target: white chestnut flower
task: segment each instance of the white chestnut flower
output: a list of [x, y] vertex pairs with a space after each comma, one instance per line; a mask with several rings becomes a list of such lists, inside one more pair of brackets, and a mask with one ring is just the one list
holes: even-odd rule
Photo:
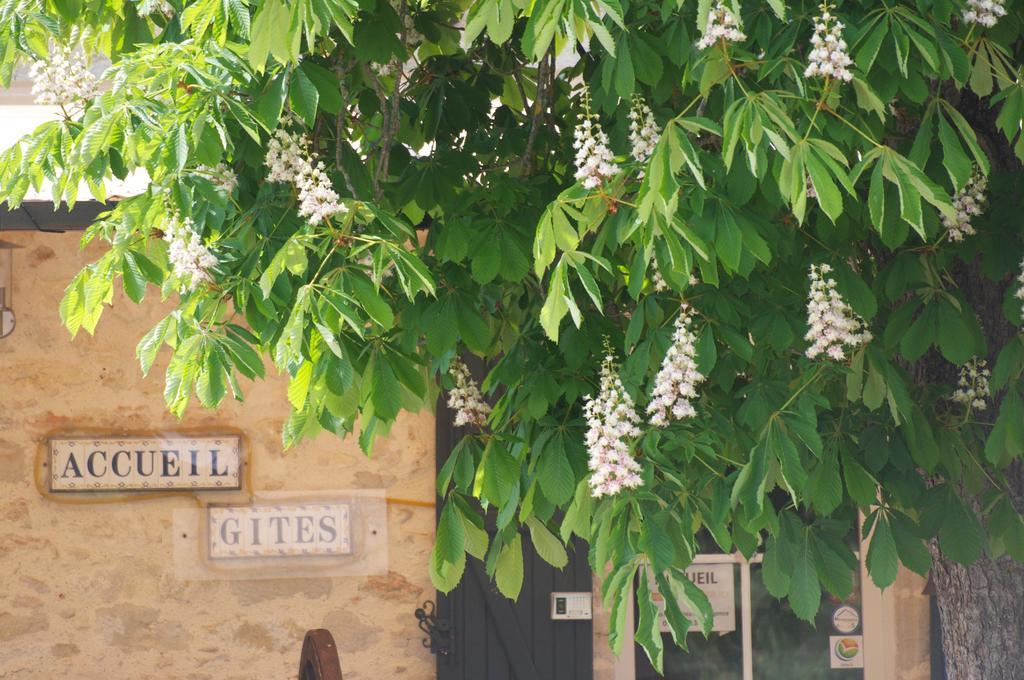
[[1016, 279], [1019, 285], [1015, 293], [1015, 297], [1022, 302], [1022, 308], [1021, 310], [1022, 318], [1024, 318], [1024, 260], [1022, 260], [1020, 266], [1021, 270]]
[[994, 27], [1000, 18], [1006, 15], [1006, 10], [1004, 6], [1004, 0], [967, 0], [967, 8], [963, 10], [963, 18], [966, 23], [972, 23], [981, 25], [989, 28]]
[[684, 302], [676, 320], [672, 344], [663, 360], [659, 371], [656, 377], [651, 400], [647, 408], [650, 424], [660, 427], [666, 427], [671, 420], [681, 420], [697, 415], [691, 401], [697, 398], [697, 387], [706, 379], [698, 369], [696, 361], [696, 336], [691, 328], [693, 316], [692, 308]]
[[987, 409], [987, 401], [990, 396], [989, 378], [991, 374], [984, 359], [973, 357], [962, 368], [961, 366], [958, 387], [952, 395], [952, 401], [964, 405], [970, 410], [980, 411]]
[[56, 45], [52, 47], [46, 59], [33, 61], [28, 72], [33, 82], [31, 91], [37, 104], [45, 105], [68, 106], [81, 104], [93, 98], [98, 92], [98, 79], [88, 68], [84, 58], [79, 52], [66, 45]]
[[807, 306], [807, 318], [808, 330], [804, 339], [812, 343], [806, 352], [807, 358], [814, 359], [823, 354], [836, 361], [845, 359], [845, 348], [854, 349], [870, 341], [872, 337], [864, 322], [845, 301], [836, 288], [836, 281], [828, 275], [833, 269], [827, 264], [811, 265], [809, 277], [811, 282]]
[[203, 283], [212, 281], [211, 270], [218, 265], [218, 260], [210, 251], [195, 230], [193, 221], [189, 218], [182, 219], [177, 215], [170, 215], [164, 226], [164, 239], [168, 244], [168, 258], [173, 274], [180, 282], [182, 291], [193, 292]]
[[952, 199], [955, 216], [951, 218], [941, 214], [942, 225], [946, 228], [949, 239], [953, 242], [961, 242], [967, 236], [972, 236], [977, 233], [971, 223], [972, 218], [982, 214], [986, 200], [987, 177], [976, 167], [968, 182]]
[[618, 174], [620, 170], [609, 147], [609, 138], [601, 127], [598, 116], [591, 112], [589, 90], [585, 88], [582, 95], [583, 103], [583, 110], [580, 115], [578, 123], [574, 131], [573, 147], [576, 152], [575, 159], [576, 172], [575, 179], [581, 182], [585, 188], [589, 190], [597, 188]]
[[663, 292], [668, 289], [668, 284], [661, 273], [656, 259], [652, 259], [651, 264], [651, 275], [650, 279], [655, 291], [658, 292]]
[[307, 154], [308, 139], [305, 134], [292, 134], [279, 127], [274, 133], [268, 143], [265, 163], [269, 169], [268, 180], [275, 182], [291, 182], [298, 191], [299, 203], [298, 213], [315, 226], [335, 214], [348, 212], [348, 208], [342, 203], [324, 169], [323, 163], [316, 160], [315, 155]]
[[811, 38], [812, 49], [808, 56], [809, 63], [804, 72], [805, 77], [819, 77], [827, 80], [834, 79], [848, 82], [852, 80], [853, 75], [849, 68], [853, 63], [847, 52], [848, 46], [842, 35], [844, 24], [830, 12], [835, 7], [826, 1], [820, 5], [820, 14], [814, 19], [814, 33]]
[[737, 19], [729, 8], [724, 3], [719, 1], [710, 11], [705, 32], [696, 45], [698, 49], [702, 50], [719, 43], [746, 41], [747, 36], [740, 30]]
[[600, 376], [600, 391], [595, 399], [588, 394], [585, 398], [584, 414], [588, 427], [585, 437], [585, 441], [589, 457], [588, 466], [591, 471], [589, 482], [592, 496], [599, 497], [618, 494], [622, 489], [641, 487], [640, 466], [633, 457], [630, 440], [640, 436], [640, 419], [635, 409], [633, 400], [625, 390], [617, 373], [614, 359], [609, 353], [603, 361]]
[[147, 17], [154, 14], [160, 14], [165, 16], [169, 16], [174, 13], [174, 7], [166, 0], [140, 0], [135, 3], [136, 7], [136, 13], [141, 17]]
[[447, 406], [455, 411], [454, 425], [458, 427], [471, 425], [482, 428], [485, 424], [492, 408], [484, 400], [478, 385], [472, 377], [468, 368], [462, 360], [457, 357], [450, 362], [449, 373], [455, 381], [455, 385], [448, 393]]
[[660, 138], [661, 131], [656, 122], [652, 110], [642, 98], [634, 96], [631, 109], [629, 113], [629, 139], [631, 146], [631, 155], [634, 160], [640, 163], [645, 163], [651, 156]]
[[236, 174], [224, 163], [222, 162], [214, 166], [200, 165], [196, 167], [196, 173], [204, 176], [214, 184], [229, 194], [233, 192], [238, 183]]

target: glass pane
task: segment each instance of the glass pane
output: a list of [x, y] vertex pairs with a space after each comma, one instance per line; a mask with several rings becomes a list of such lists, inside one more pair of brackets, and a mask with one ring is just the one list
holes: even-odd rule
[[793, 614], [787, 602], [781, 602], [768, 593], [763, 583], [760, 564], [753, 564], [751, 568], [753, 671], [755, 680], [774, 680], [781, 677], [790, 680], [863, 680], [863, 643], [861, 623], [861, 603], [859, 575], [854, 574], [854, 592], [843, 602], [824, 592], [822, 604], [813, 627]]
[[[713, 632], [707, 640], [700, 632], [690, 632], [686, 640], [690, 650], [686, 652], [676, 647], [669, 633], [663, 633], [664, 649], [664, 676], [660, 675], [653, 669], [642, 648], [637, 647], [636, 680], [742, 680], [742, 620], [740, 598], [739, 567], [734, 564], [716, 564], [712, 565], [693, 565], [690, 570], [692, 580], [707, 591], [716, 611], [716, 628], [734, 628], [730, 631]], [[729, 591], [730, 587], [733, 592], [732, 603], [727, 601], [721, 595]], [[711, 594], [712, 589], [718, 593], [717, 597]]]

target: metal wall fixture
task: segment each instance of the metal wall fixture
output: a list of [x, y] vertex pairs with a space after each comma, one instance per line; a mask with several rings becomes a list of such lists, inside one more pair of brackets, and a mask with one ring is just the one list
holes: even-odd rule
[[434, 602], [429, 600], [425, 602], [421, 608], [416, 609], [415, 616], [419, 621], [418, 627], [427, 635], [421, 643], [435, 655], [445, 656], [451, 654], [454, 641], [454, 636], [451, 621], [446, 618], [437, 615]]
[[15, 330], [15, 317], [13, 309], [13, 250], [19, 246], [0, 240], [0, 339], [7, 337]]

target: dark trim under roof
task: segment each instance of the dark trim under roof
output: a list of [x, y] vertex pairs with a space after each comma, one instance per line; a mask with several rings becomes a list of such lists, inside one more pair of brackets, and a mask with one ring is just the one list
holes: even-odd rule
[[62, 233], [60, 232], [83, 230], [93, 222], [98, 215], [110, 207], [105, 204], [95, 201], [82, 201], [77, 203], [70, 212], [63, 205], [55, 210], [53, 203], [46, 201], [26, 201], [17, 209], [10, 209], [5, 205], [0, 205], [0, 231], [8, 231], [23, 230]]

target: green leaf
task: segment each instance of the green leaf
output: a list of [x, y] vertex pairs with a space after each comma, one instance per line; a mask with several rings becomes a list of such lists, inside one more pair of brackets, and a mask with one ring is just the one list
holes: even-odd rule
[[877, 502], [877, 486], [875, 481], [863, 466], [848, 453], [844, 453], [842, 457], [843, 474], [850, 497], [862, 508], [870, 507]]
[[906, 567], [923, 576], [927, 576], [932, 564], [932, 559], [927, 547], [919, 535], [920, 531], [909, 517], [899, 512], [892, 512], [889, 517], [891, 521], [890, 526], [898, 555], [900, 560]]
[[519, 475], [519, 463], [511, 455], [503, 442], [491, 439], [486, 446], [480, 466], [482, 470], [482, 476], [478, 477], [483, 496], [490, 502], [500, 507], [504, 505], [510, 496], [513, 485], [517, 482]]
[[540, 322], [547, 336], [554, 342], [558, 342], [560, 322], [569, 311], [569, 305], [567, 299], [567, 287], [564, 262], [560, 262], [553, 273], [550, 281], [550, 285], [546, 299], [540, 313]]
[[370, 279], [361, 274], [351, 275], [347, 280], [351, 283], [354, 295], [370, 317], [384, 328], [389, 330], [394, 324], [394, 315], [391, 308], [378, 291]]
[[292, 69], [289, 87], [289, 103], [291, 110], [303, 120], [311, 128], [315, 123], [317, 107], [319, 102], [319, 93], [316, 87], [302, 68]]
[[491, 282], [497, 275], [501, 267], [502, 259], [502, 252], [498, 247], [481, 248], [473, 254], [471, 270], [473, 278], [479, 283], [484, 284]]
[[535, 516], [531, 516], [525, 521], [529, 529], [533, 545], [540, 557], [556, 568], [563, 568], [568, 562], [568, 557], [564, 547], [557, 537]]
[[200, 364], [196, 381], [196, 393], [202, 405], [207, 408], [214, 408], [219, 405], [226, 395], [225, 367], [221, 362], [217, 352], [207, 346], [205, 358]]
[[624, 32], [617, 45], [615, 60], [615, 90], [620, 98], [626, 99], [631, 96], [635, 88], [635, 77], [628, 34]]
[[713, 623], [713, 610], [706, 594], [690, 580], [685, 571], [675, 568], [667, 571], [671, 595], [663, 593], [667, 601], [671, 596], [677, 603], [694, 617], [698, 627], [706, 637], [710, 634]]
[[302, 61], [300, 69], [314, 85], [318, 94], [318, 108], [326, 113], [334, 115], [339, 113], [345, 104], [341, 94], [341, 88], [338, 77], [334, 73], [319, 65], [310, 61]]
[[496, 562], [495, 575], [495, 581], [500, 592], [506, 597], [513, 600], [517, 599], [521, 591], [524, 578], [524, 569], [521, 536], [517, 531], [508, 544], [503, 547]]
[[977, 517], [953, 491], [948, 492], [948, 503], [943, 523], [939, 531], [939, 545], [944, 555], [956, 562], [967, 565], [974, 562], [981, 556], [984, 543], [984, 532]]
[[588, 541], [591, 537], [591, 496], [588, 481], [585, 477], [577, 485], [573, 500], [566, 511], [560, 530], [560, 536], [564, 543], [568, 543], [572, 533]]
[[540, 458], [537, 470], [539, 482], [545, 497], [556, 505], [561, 506], [572, 498], [576, 487], [575, 476], [565, 451], [564, 440], [560, 435], [554, 435], [540, 453]]
[[813, 624], [814, 620], [819, 608], [821, 599], [821, 588], [809, 539], [805, 529], [792, 571], [789, 592], [789, 601], [794, 614], [799, 618]]
[[654, 569], [660, 571], [671, 567], [676, 559], [676, 550], [667, 526], [675, 526], [674, 522], [670, 525], [671, 520], [668, 513], [659, 513], [646, 517], [640, 528], [639, 547], [649, 558]]
[[435, 543], [439, 556], [446, 562], [454, 564], [464, 557], [466, 540], [464, 522], [454, 502], [450, 499], [444, 506], [437, 526]]
[[480, 560], [484, 560], [489, 544], [489, 536], [487, 532], [483, 527], [483, 520], [476, 515], [476, 522], [467, 510], [460, 508], [460, 515], [462, 519], [465, 536], [465, 546], [466, 552]]
[[653, 601], [646, 569], [641, 572], [637, 588], [637, 605], [639, 612], [636, 634], [636, 641], [644, 649], [654, 668], [659, 674], [663, 672], [663, 642], [660, 630], [660, 619], [657, 608]]
[[296, 275], [300, 275], [304, 272], [307, 265], [307, 259], [304, 246], [294, 237], [287, 241], [283, 247], [276, 253], [261, 276], [259, 283], [264, 298], [269, 298], [272, 290], [277, 279], [286, 269]]
[[310, 384], [313, 372], [313, 362], [306, 361], [301, 364], [292, 377], [289, 383], [287, 393], [288, 399], [295, 410], [300, 411], [304, 408], [310, 389]]
[[131, 251], [125, 251], [123, 256], [121, 274], [122, 272], [122, 281], [125, 292], [133, 302], [138, 303], [142, 301], [146, 292], [147, 280], [140, 268], [139, 263], [136, 258], [136, 254]]
[[372, 370], [369, 383], [371, 391], [371, 397], [375, 416], [386, 421], [392, 420], [398, 415], [402, 404], [400, 384], [389, 362], [384, 359], [382, 354], [377, 354], [372, 363]]
[[691, 625], [690, 620], [686, 617], [672, 593], [672, 589], [669, 579], [662, 573], [657, 573], [655, 577], [658, 589], [662, 596], [665, 603], [665, 609], [664, 614], [674, 641], [677, 646], [684, 650], [688, 648], [686, 637]]
[[287, 94], [288, 71], [282, 69], [275, 77], [271, 79], [265, 89], [255, 101], [255, 112], [259, 120], [269, 130], [277, 129]]
[[856, 95], [857, 105], [864, 110], [875, 113], [878, 117], [880, 122], [884, 123], [886, 110], [884, 103], [865, 81], [855, 77], [853, 81], [853, 87]]
[[487, 322], [473, 305], [458, 302], [455, 307], [456, 327], [462, 340], [471, 350], [480, 354], [485, 354], [489, 348], [492, 340], [491, 331]]
[[173, 333], [176, 323], [172, 315], [167, 315], [142, 337], [135, 351], [139, 359], [143, 375], [148, 375], [158, 353], [169, 333]]
[[898, 570], [898, 556], [896, 544], [889, 522], [888, 515], [878, 514], [873, 529], [866, 561], [869, 574], [876, 585], [883, 589], [895, 582]]

